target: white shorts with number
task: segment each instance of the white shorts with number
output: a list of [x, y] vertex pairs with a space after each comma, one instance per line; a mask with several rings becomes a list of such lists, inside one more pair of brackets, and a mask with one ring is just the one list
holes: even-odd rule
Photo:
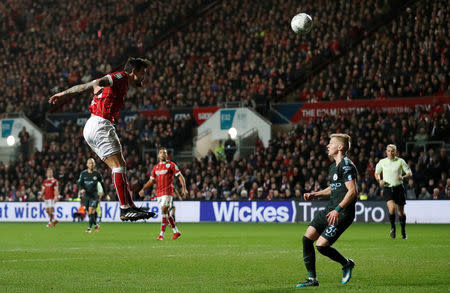
[[112, 155], [119, 153], [123, 150], [114, 126], [112, 122], [99, 116], [91, 115], [84, 126], [83, 135], [86, 141], [93, 151], [103, 160], [104, 160]]
[[173, 206], [173, 196], [168, 195], [164, 195], [157, 198], [159, 204], [161, 208], [164, 207], [168, 207], [169, 211]]
[[54, 199], [45, 199], [44, 202], [44, 208], [53, 208], [54, 206]]

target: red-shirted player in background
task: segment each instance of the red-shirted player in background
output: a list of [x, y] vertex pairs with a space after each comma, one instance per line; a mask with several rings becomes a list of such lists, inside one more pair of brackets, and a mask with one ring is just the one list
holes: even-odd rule
[[143, 187], [139, 193], [142, 198], [145, 191], [152, 186], [156, 180], [157, 190], [156, 196], [160, 205], [162, 213], [161, 231], [159, 237], [155, 240], [163, 240], [166, 227], [169, 222], [174, 234], [172, 238], [174, 240], [180, 237], [181, 235], [172, 216], [169, 215], [169, 211], [173, 205], [173, 195], [174, 189], [173, 182], [174, 176], [178, 177], [181, 184], [181, 191], [184, 196], [187, 196], [187, 191], [184, 177], [183, 176], [175, 163], [168, 160], [167, 150], [164, 148], [160, 148], [158, 154], [159, 163], [154, 166], [148, 181]]
[[129, 58], [125, 65], [124, 70], [108, 74], [102, 78], [83, 84], [75, 86], [54, 95], [49, 99], [49, 103], [54, 104], [66, 97], [70, 97], [77, 94], [87, 92], [95, 93], [93, 99], [89, 108], [91, 116], [86, 123], [83, 131], [83, 135], [86, 141], [91, 148], [112, 170], [112, 180], [121, 205], [121, 210], [120, 217], [122, 221], [133, 221], [141, 219], [147, 219], [155, 216], [155, 213], [136, 207], [131, 197], [131, 192], [127, 181], [126, 172], [126, 164], [122, 152], [122, 148], [113, 123], [120, 118], [120, 111], [124, 105], [124, 99], [127, 93], [129, 87], [141, 87], [144, 80], [147, 75], [147, 68], [151, 65], [148, 60], [140, 58]]
[[55, 218], [53, 214], [53, 210], [55, 202], [55, 200], [59, 194], [59, 189], [58, 182], [53, 176], [53, 171], [50, 167], [46, 171], [46, 178], [43, 182], [41, 190], [41, 193], [44, 197], [44, 207], [46, 211], [49, 216], [49, 221], [47, 227], [53, 227], [59, 222]]

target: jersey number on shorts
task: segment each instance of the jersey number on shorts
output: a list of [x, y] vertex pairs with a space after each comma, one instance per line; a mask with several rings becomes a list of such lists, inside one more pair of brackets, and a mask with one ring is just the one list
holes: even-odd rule
[[334, 237], [336, 235], [337, 229], [335, 226], [331, 225], [328, 227], [327, 228], [325, 234], [328, 237]]

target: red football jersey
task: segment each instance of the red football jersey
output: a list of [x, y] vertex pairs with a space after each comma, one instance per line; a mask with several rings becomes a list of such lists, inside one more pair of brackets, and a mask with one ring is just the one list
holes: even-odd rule
[[55, 178], [51, 178], [51, 179], [48, 178], [43, 181], [44, 193], [44, 199], [46, 200], [50, 199], [54, 199], [56, 196], [55, 192], [55, 188], [58, 188], [58, 182]]
[[166, 161], [164, 162], [160, 162], [154, 166], [150, 178], [152, 179], [156, 179], [157, 189], [156, 197], [167, 195], [173, 196], [173, 189], [174, 191], [173, 182], [174, 176], [178, 176], [180, 172], [176, 164], [170, 161]]
[[124, 99], [127, 93], [128, 89], [128, 74], [123, 71], [119, 71], [106, 75], [110, 81], [110, 83], [113, 85], [109, 87], [104, 87], [102, 91], [95, 95], [94, 96], [89, 109], [92, 114], [102, 117], [112, 122], [120, 118], [120, 111], [124, 105]]

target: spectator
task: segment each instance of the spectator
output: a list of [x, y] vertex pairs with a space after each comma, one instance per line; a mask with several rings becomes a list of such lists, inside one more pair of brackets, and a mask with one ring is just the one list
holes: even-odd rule
[[204, 164], [206, 165], [211, 164], [215, 164], [213, 165], [217, 164], [217, 159], [215, 155], [214, 154], [210, 148], [207, 153], [205, 157], [204, 158]]
[[225, 160], [224, 143], [221, 139], [219, 142], [219, 144], [215, 149], [214, 153], [216, 157], [219, 161], [223, 161]]
[[432, 198], [431, 194], [428, 191], [424, 186], [423, 188], [422, 186], [421, 191], [419, 194], [418, 199], [423, 200], [431, 200]]
[[442, 199], [442, 197], [440, 193], [440, 190], [438, 188], [434, 188], [436, 189], [433, 189], [432, 199], [434, 200], [438, 200]]
[[446, 183], [444, 190], [445, 194], [445, 199], [450, 199], [450, 178], [447, 178]]
[[224, 150], [227, 162], [229, 163], [233, 160], [234, 154], [235, 154], [237, 150], [235, 141], [232, 139], [230, 135], [228, 135], [228, 137], [224, 144]]
[[415, 187], [413, 179], [409, 179], [406, 188], [406, 199], [410, 200], [414, 200], [417, 199], [416, 187]]
[[414, 137], [415, 142], [417, 147], [423, 147], [425, 144], [428, 138], [428, 136], [424, 127], [420, 127], [418, 132]]
[[28, 159], [28, 155], [30, 147], [30, 136], [25, 127], [25, 125], [19, 133], [20, 145], [20, 151], [23, 156], [25, 160]]
[[367, 201], [369, 197], [369, 189], [367, 188], [367, 184], [363, 182], [361, 185], [361, 190], [359, 192], [359, 200], [363, 201]]

